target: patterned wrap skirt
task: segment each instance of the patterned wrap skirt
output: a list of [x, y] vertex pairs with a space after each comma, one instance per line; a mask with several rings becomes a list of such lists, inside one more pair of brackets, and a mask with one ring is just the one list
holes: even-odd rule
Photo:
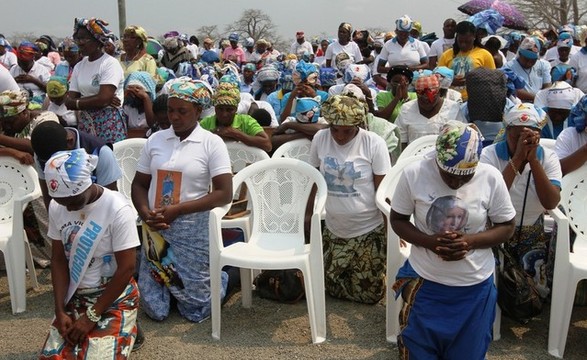
[[98, 137], [109, 143], [113, 144], [127, 138], [127, 117], [121, 108], [106, 107], [98, 110], [88, 110], [80, 111], [80, 117], [78, 127], [79, 130]]
[[[131, 279], [129, 284], [109, 308], [101, 315], [101, 319], [90, 332], [82, 344], [74, 345], [70, 344], [61, 336], [53, 321], [39, 358], [43, 360], [72, 359], [126, 359], [130, 356], [136, 336], [137, 330], [136, 324], [139, 302], [139, 292], [135, 280]], [[67, 312], [76, 319], [83, 315], [89, 306], [95, 304], [106, 287], [102, 286], [98, 288], [78, 289], [66, 307]]]

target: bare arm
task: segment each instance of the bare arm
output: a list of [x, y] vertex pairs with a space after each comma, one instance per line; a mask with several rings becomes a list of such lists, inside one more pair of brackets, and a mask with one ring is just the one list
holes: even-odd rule
[[102, 109], [111, 105], [115, 100], [116, 87], [113, 85], [100, 85], [98, 94], [85, 97], [79, 97], [82, 95], [78, 92], [70, 91], [63, 102], [69, 110], [93, 110]]
[[30, 154], [34, 154], [31, 143], [30, 139], [26, 139], [18, 138], [13, 137], [2, 134], [0, 134], [0, 144], [6, 147], [15, 149], [19, 151], [25, 152]]
[[587, 145], [583, 145], [578, 149], [570, 155], [560, 160], [561, 168], [563, 176], [577, 169], [587, 162]]
[[272, 148], [272, 144], [269, 137], [265, 131], [261, 131], [255, 135], [248, 135], [241, 131], [230, 126], [224, 127], [216, 127], [215, 133], [220, 136], [224, 139], [228, 139], [240, 141], [246, 145], [259, 148], [267, 152], [270, 152]]

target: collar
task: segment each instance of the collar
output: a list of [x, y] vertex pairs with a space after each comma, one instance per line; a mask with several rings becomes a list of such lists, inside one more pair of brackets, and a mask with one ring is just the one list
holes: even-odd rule
[[[499, 142], [496, 145], [496, 153], [497, 155], [501, 160], [508, 161], [510, 158], [508, 151], [507, 142], [508, 141], [504, 140]], [[544, 157], [544, 152], [543, 148], [539, 144], [537, 151], [537, 156], [538, 160], [542, 161]]]
[[[182, 141], [187, 141], [197, 143], [202, 142], [203, 130], [198, 122], [195, 129], [188, 136], [187, 138]], [[165, 135], [164, 136], [166, 140], [179, 140], [179, 138], [175, 133], [172, 126], [168, 129], [162, 131], [166, 131]]]
[[[412, 43], [416, 41], [415, 40], [413, 37], [409, 36], [408, 41], [408, 42]], [[398, 43], [397, 41], [397, 37], [394, 37], [391, 41], [394, 43]]]

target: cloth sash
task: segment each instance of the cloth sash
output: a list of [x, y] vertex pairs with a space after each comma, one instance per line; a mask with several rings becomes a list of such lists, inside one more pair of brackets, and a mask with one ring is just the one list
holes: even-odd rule
[[66, 305], [72, 297], [79, 286], [92, 259], [97, 246], [105, 233], [108, 226], [114, 218], [119, 208], [116, 204], [119, 198], [115, 196], [107, 196], [105, 191], [102, 196], [106, 195], [108, 201], [100, 206], [103, 209], [110, 209], [113, 211], [99, 211], [90, 213], [88, 217], [81, 228], [77, 233], [72, 243], [69, 261], [69, 272], [70, 276], [68, 289], [65, 300]]

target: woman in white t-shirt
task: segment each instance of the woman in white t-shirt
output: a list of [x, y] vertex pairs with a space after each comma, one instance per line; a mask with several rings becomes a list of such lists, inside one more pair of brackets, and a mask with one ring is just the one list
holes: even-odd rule
[[88, 155], [84, 149], [56, 152], [46, 163], [45, 173], [49, 194], [53, 199], [49, 206], [48, 236], [52, 241], [52, 256], [51, 263], [53, 290], [55, 305], [55, 316], [39, 359], [69, 358], [124, 358], [133, 346], [137, 332], [136, 322], [139, 298], [138, 288], [133, 276], [136, 260], [136, 247], [140, 245], [136, 227], [134, 211], [123, 195], [92, 183], [92, 173], [98, 163], [98, 156]]
[[349, 55], [351, 62], [349, 63], [361, 63], [363, 59], [359, 46], [351, 40], [352, 26], [348, 23], [340, 23], [338, 30], [338, 39], [329, 44], [325, 54], [325, 61], [326, 67], [331, 67], [335, 58], [339, 53], [344, 52]]
[[495, 316], [497, 293], [493, 279], [495, 262], [491, 247], [499, 245], [513, 234], [515, 212], [502, 176], [497, 169], [479, 162], [482, 149], [482, 137], [477, 131], [461, 122], [450, 121], [442, 128], [436, 143], [436, 151], [426, 155], [424, 159], [408, 165], [403, 171], [392, 197], [390, 219], [392, 227], [399, 237], [412, 244], [409, 258], [399, 270], [393, 290], [406, 301], [399, 316], [401, 332], [398, 337], [400, 358], [405, 359], [405, 353], [416, 359], [460, 359], [465, 353], [467, 359], [484, 359], [492, 337], [492, 326]]
[[81, 53], [85, 57], [75, 66], [70, 79], [70, 88], [65, 103], [66, 107], [71, 110], [80, 110], [79, 130], [99, 137], [110, 144], [127, 138], [126, 118], [121, 106], [123, 99], [123, 83], [124, 79], [123, 70], [119, 62], [115, 58], [103, 52], [103, 46], [108, 40], [109, 30], [105, 27], [106, 23], [99, 19], [93, 19], [76, 18], [73, 37], [77, 44]]
[[378, 72], [384, 74], [389, 72], [390, 68], [399, 65], [406, 65], [411, 71], [415, 71], [428, 68], [428, 61], [427, 50], [421, 41], [410, 36], [410, 32], [413, 26], [413, 22], [406, 14], [404, 16], [396, 20], [396, 37], [386, 42], [383, 47], [379, 56], [377, 67]]
[[[210, 316], [211, 310], [208, 223], [210, 209], [230, 203], [232, 196], [232, 178], [230, 158], [224, 141], [217, 135], [202, 128], [198, 122], [203, 107], [211, 104], [211, 93], [207, 86], [199, 81], [177, 79], [171, 83], [167, 105], [167, 112], [171, 128], [155, 132], [148, 138], [137, 165], [137, 171], [132, 183], [132, 200], [143, 223], [143, 249], [139, 272], [139, 287], [141, 291], [141, 306], [148, 316], [159, 321], [164, 320], [169, 314], [172, 296], [177, 300], [177, 308], [182, 316], [193, 322], [201, 322]], [[222, 298], [227, 288], [228, 277], [224, 272], [222, 278]]]
[[390, 158], [385, 141], [378, 135], [364, 129], [368, 111], [366, 105], [353, 96], [335, 95], [322, 104], [321, 113], [331, 127], [317, 132], [312, 141], [309, 163], [318, 168], [324, 176], [328, 187], [328, 195], [326, 203], [326, 225], [323, 232], [324, 250], [325, 284], [326, 291], [332, 296], [359, 302], [373, 304], [379, 302], [385, 294], [386, 246], [385, 226], [382, 215], [375, 204], [375, 193], [381, 181], [391, 167]]

